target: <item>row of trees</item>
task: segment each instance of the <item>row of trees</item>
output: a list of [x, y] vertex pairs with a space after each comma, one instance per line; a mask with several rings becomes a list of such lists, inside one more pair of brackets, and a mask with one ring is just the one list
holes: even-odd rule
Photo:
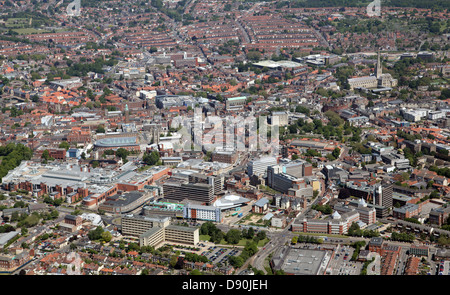
[[239, 256], [230, 256], [229, 259], [230, 264], [235, 268], [239, 268], [243, 266], [248, 259], [252, 256], [258, 251], [257, 242], [256, 242], [252, 240], [251, 241], [247, 241], [247, 242], [243, 250], [240, 254]]
[[294, 244], [299, 243], [305, 243], [322, 244], [324, 239], [320, 238], [314, 236], [300, 235], [298, 236], [294, 236], [292, 240], [290, 241]]
[[439, 168], [437, 166], [433, 165], [429, 167], [429, 170], [432, 171], [436, 172], [438, 175], [448, 177], [446, 178], [450, 178], [450, 168], [447, 167]]
[[117, 60], [113, 58], [112, 58], [108, 60], [104, 60], [101, 58], [96, 58], [94, 62], [90, 62], [82, 63], [84, 62], [77, 63], [73, 63], [69, 61], [68, 62], [67, 64], [69, 65], [68, 69], [66, 70], [66, 74], [70, 76], [76, 76], [80, 77], [84, 76], [89, 72], [93, 72], [103, 74], [104, 72], [103, 67], [106, 66], [113, 66], [117, 64]]
[[245, 227], [241, 230], [235, 229], [231, 229], [225, 234], [224, 232], [217, 228], [215, 224], [209, 221], [201, 225], [200, 231], [200, 235], [210, 235], [210, 241], [216, 243], [216, 244], [221, 243], [223, 239], [229, 244], [235, 245], [239, 243], [241, 239], [250, 239], [257, 243], [261, 240], [264, 240], [266, 237], [266, 231], [258, 231], [255, 235], [255, 230], [251, 227], [247, 229]]
[[406, 242], [410, 242], [410, 243], [414, 241], [415, 240], [415, 236], [414, 234], [406, 233], [401, 233], [393, 232], [391, 235], [391, 240], [396, 241]]
[[296, 124], [293, 124], [288, 127], [288, 129], [291, 134], [295, 134], [299, 133], [301, 134], [308, 133], [321, 134], [325, 139], [329, 139], [332, 137], [336, 137], [339, 141], [343, 141], [344, 135], [349, 136], [348, 140], [354, 142], [360, 142], [362, 130], [358, 127], [352, 126], [347, 122], [342, 119], [338, 114], [332, 111], [328, 111], [323, 114], [329, 119], [328, 124], [324, 125], [320, 119], [315, 119], [309, 123], [302, 119], [297, 120]]
[[376, 237], [380, 236], [380, 233], [378, 231], [374, 230], [361, 229], [359, 225], [358, 224], [354, 222], [350, 227], [348, 230], [348, 234], [349, 236], [353, 236], [369, 238]]
[[112, 238], [112, 234], [108, 231], [105, 231], [102, 226], [98, 226], [97, 228], [88, 232], [88, 238], [91, 240], [97, 241], [101, 241], [106, 243], [110, 242]]
[[11, 222], [17, 222], [17, 227], [20, 228], [30, 228], [35, 226], [40, 223], [41, 218], [44, 222], [48, 220], [53, 220], [59, 217], [59, 213], [57, 210], [53, 210], [49, 213], [42, 213], [34, 212], [31, 214], [21, 213], [17, 212], [17, 211], [12, 214], [11, 218]]
[[313, 205], [311, 208], [318, 211], [322, 212], [324, 214], [330, 214], [332, 213], [332, 209], [330, 205], [328, 204], [323, 205], [315, 204], [317, 205]]
[[356, 261], [359, 255], [360, 250], [365, 247], [366, 244], [365, 241], [357, 241], [359, 242], [354, 242], [351, 246], [355, 248], [354, 252], [353, 252], [351, 260], [354, 261]]

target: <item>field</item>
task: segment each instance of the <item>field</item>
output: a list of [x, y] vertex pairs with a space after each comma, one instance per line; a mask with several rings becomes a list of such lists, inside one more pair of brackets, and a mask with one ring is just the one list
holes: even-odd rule
[[16, 32], [20, 35], [34, 34], [41, 33], [45, 33], [48, 31], [42, 30], [31, 28], [19, 28], [17, 29], [12, 29], [12, 31]]
[[29, 26], [30, 20], [25, 18], [9, 18], [6, 22], [5, 26], [8, 28], [23, 28]]
[[5, 23], [3, 29], [10, 30], [20, 35], [32, 34], [39, 33], [46, 33], [47, 31], [40, 29], [33, 28], [31, 22], [33, 20], [26, 18], [9, 18]]

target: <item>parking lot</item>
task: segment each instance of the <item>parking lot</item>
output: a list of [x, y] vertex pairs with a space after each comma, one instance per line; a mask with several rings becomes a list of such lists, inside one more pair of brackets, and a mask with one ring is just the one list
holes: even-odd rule
[[354, 251], [353, 247], [345, 246], [339, 246], [335, 253], [335, 254], [330, 264], [332, 271], [331, 275], [359, 275], [361, 271], [362, 267], [362, 263], [355, 261], [350, 261]]
[[210, 247], [201, 253], [201, 255], [206, 256], [211, 262], [211, 263], [215, 264], [219, 263], [224, 264], [224, 262], [228, 261], [228, 257], [232, 256], [236, 256], [239, 255], [240, 250], [234, 249], [230, 249], [217, 246], [210, 246]]

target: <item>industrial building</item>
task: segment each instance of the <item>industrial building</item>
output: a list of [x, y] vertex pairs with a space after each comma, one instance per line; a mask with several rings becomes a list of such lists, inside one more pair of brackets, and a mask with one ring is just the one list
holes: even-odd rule
[[270, 265], [273, 271], [282, 270], [288, 275], [324, 275], [331, 259], [332, 254], [329, 250], [303, 249], [295, 248], [288, 246], [283, 246], [275, 252], [270, 262]]

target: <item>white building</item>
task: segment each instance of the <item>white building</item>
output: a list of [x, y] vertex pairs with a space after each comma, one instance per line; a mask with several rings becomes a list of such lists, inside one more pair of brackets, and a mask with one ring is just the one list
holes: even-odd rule
[[422, 119], [427, 117], [429, 111], [425, 109], [416, 109], [414, 110], [406, 110], [402, 112], [404, 118], [409, 121], [416, 122], [422, 120]]
[[428, 119], [431, 120], [437, 120], [443, 118], [447, 117], [446, 116], [446, 112], [442, 111], [429, 111], [428, 114]]
[[246, 198], [239, 196], [240, 195], [229, 194], [219, 199], [214, 202], [213, 206], [220, 209], [221, 210], [226, 210], [243, 206], [247, 204], [250, 200]]
[[268, 156], [266, 157], [261, 157], [260, 159], [256, 159], [249, 162], [247, 166], [249, 176], [258, 175], [263, 175], [267, 172], [267, 168], [270, 166], [276, 165], [278, 160], [274, 157]]
[[209, 206], [199, 205], [187, 203], [183, 208], [183, 218], [189, 219], [206, 220], [218, 222], [221, 222], [222, 219], [221, 214], [221, 209], [213, 206]]

